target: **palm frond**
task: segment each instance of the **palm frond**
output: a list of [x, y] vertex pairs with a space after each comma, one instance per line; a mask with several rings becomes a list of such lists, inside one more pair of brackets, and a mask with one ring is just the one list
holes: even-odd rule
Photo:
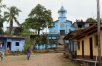
[[16, 17], [14, 17], [14, 19], [18, 26], [20, 26], [20, 24]]
[[4, 12], [4, 16], [7, 15], [11, 14], [8, 12]]

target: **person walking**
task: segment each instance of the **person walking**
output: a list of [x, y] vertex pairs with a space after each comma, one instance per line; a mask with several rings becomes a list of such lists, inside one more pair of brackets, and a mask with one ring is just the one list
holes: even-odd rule
[[31, 51], [29, 46], [27, 49], [27, 60], [31, 59], [30, 58]]

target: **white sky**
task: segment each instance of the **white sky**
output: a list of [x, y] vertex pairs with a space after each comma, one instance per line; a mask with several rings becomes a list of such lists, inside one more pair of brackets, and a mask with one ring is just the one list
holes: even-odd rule
[[[8, 6], [8, 7], [12, 6], [16, 6], [18, 8], [22, 11], [19, 16], [18, 19], [20, 23], [24, 22], [24, 20], [25, 20], [32, 9], [33, 8], [39, 3], [40, 4], [44, 6], [46, 7], [44, 8], [50, 9], [52, 12], [52, 16], [54, 20], [54, 21], [58, 19], [58, 11], [62, 5], [63, 5], [66, 10], [67, 10], [67, 19], [73, 21], [73, 22], [77, 19], [81, 19], [85, 20], [87, 18], [91, 17], [96, 18], [97, 14], [96, 13], [96, 0], [5, 0], [2, 2]], [[102, 4], [102, 0], [100, 0], [100, 12], [102, 12]], [[6, 27], [9, 25], [6, 23], [3, 25]], [[102, 19], [102, 15], [101, 16], [102, 13], [100, 14]]]

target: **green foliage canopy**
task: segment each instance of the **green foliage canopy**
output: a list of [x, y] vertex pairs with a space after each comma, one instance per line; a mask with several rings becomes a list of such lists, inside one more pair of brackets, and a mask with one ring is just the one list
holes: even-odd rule
[[20, 12], [22, 11], [17, 8], [18, 7], [13, 6], [9, 8], [8, 7], [8, 11], [4, 12], [4, 17], [6, 20], [6, 21], [10, 23], [10, 27], [9, 25], [10, 30], [9, 28], [10, 34], [12, 34], [13, 24], [14, 20], [18, 25], [20, 25], [18, 21], [16, 16], [19, 16], [19, 12]]
[[[3, 4], [2, 3], [3, 0], [0, 0], [0, 13], [2, 12], [1, 8], [5, 8], [6, 6], [7, 5]], [[1, 15], [2, 14], [0, 14], [0, 15]]]
[[92, 18], [87, 18], [86, 22], [96, 22], [96, 20]]
[[3, 30], [2, 27], [3, 29], [3, 24], [4, 20], [3, 17], [0, 16], [0, 34], [3, 34]]
[[45, 7], [39, 4], [34, 8], [33, 8], [28, 16], [30, 17], [25, 20], [25, 24], [22, 25], [29, 25], [25, 27], [30, 28], [37, 30], [38, 32], [38, 36], [40, 31], [40, 30], [44, 29], [44, 28], [49, 26], [51, 23], [52, 22], [51, 11], [46, 9]]

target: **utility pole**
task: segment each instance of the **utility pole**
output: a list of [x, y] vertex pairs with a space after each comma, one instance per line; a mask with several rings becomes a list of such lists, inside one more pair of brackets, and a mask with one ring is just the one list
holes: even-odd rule
[[101, 1], [97, 0], [97, 29], [98, 41], [98, 58], [99, 66], [101, 66], [101, 50], [100, 37], [100, 2]]

